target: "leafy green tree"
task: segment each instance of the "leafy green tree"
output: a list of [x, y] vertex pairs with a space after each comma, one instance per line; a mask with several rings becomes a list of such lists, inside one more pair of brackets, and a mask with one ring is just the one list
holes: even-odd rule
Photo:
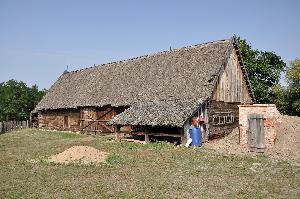
[[0, 121], [7, 120], [24, 120], [29, 119], [30, 112], [35, 106], [39, 102], [46, 92], [46, 90], [39, 91], [37, 86], [33, 85], [30, 89], [25, 83], [21, 81], [19, 82], [15, 80], [8, 80], [10, 81], [0, 83]]
[[272, 94], [272, 87], [278, 84], [280, 79], [280, 74], [286, 69], [286, 65], [284, 61], [277, 55], [273, 52], [263, 51], [252, 49], [251, 45], [244, 40], [239, 37], [237, 39], [239, 44], [239, 48], [241, 52], [246, 68], [250, 81], [257, 103], [273, 103]]
[[300, 59], [298, 58], [291, 62], [290, 66], [287, 71], [286, 76], [288, 86], [286, 90], [286, 98], [287, 104], [288, 104], [286, 109], [289, 110], [289, 114], [291, 115], [295, 115], [300, 116]]
[[276, 84], [276, 85], [272, 87], [272, 89], [270, 93], [270, 98], [272, 99], [272, 103], [276, 105], [277, 109], [283, 114], [288, 114], [287, 104], [286, 99], [286, 89], [282, 86], [278, 84]]
[[300, 59], [295, 59], [295, 60], [291, 62], [290, 67], [287, 69], [286, 74], [287, 84], [288, 84], [286, 88], [282, 86], [278, 85], [273, 86], [271, 94], [272, 102], [275, 103], [279, 111], [284, 114], [291, 115], [295, 115], [300, 116]]

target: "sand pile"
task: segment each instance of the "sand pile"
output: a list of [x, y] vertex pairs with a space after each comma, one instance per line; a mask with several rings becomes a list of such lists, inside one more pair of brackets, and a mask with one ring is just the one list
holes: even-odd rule
[[239, 142], [239, 128], [237, 127], [228, 135], [222, 138], [209, 140], [209, 142], [205, 143], [204, 142], [205, 147], [211, 148], [216, 150], [219, 152], [229, 154], [238, 154], [247, 152], [247, 150], [240, 147]]
[[84, 164], [89, 164], [105, 162], [105, 158], [107, 157], [108, 153], [98, 150], [92, 147], [86, 146], [74, 146], [66, 150], [61, 153], [52, 156], [48, 159], [50, 162], [66, 164], [73, 162], [76, 162]]
[[283, 120], [280, 126], [276, 129], [277, 133], [277, 135], [274, 146], [273, 148], [267, 150], [267, 154], [268, 153], [276, 158], [289, 159], [295, 160], [299, 162], [300, 162], [300, 117], [292, 116], [283, 116]]

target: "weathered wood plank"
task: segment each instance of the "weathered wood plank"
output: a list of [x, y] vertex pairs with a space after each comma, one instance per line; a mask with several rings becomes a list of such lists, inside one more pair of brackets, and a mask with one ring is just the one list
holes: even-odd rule
[[92, 119], [80, 119], [81, 121], [85, 121], [98, 122], [107, 122], [110, 120], [106, 120]]
[[146, 142], [144, 141], [134, 139], [130, 139], [126, 138], [128, 139], [122, 139], [129, 142], [132, 142], [142, 144], [146, 144]]
[[[181, 136], [180, 134], [176, 134], [166, 133], [168, 132], [164, 133], [150, 133], [149, 131], [148, 135], [154, 136], [169, 137], [175, 137], [180, 138]], [[121, 131], [119, 132], [123, 134], [134, 135], [139, 135], [144, 136], [145, 134], [145, 132], [136, 132], [132, 131], [134, 132], [130, 131]]]
[[116, 125], [114, 127], [115, 135], [115, 139], [118, 143], [119, 142], [121, 141], [120, 132], [120, 126]]
[[239, 109], [237, 105], [241, 103], [225, 102], [211, 101], [210, 106], [208, 110], [209, 120], [209, 138], [223, 136], [231, 132], [234, 128], [238, 127], [239, 112], [238, 114]]
[[183, 146], [185, 143], [184, 130], [184, 128], [181, 128], [180, 131], [180, 139], [181, 137], [180, 141]]
[[148, 143], [149, 141], [149, 129], [147, 128], [145, 128], [145, 135], [144, 133], [145, 138], [145, 142]]
[[[223, 71], [219, 77], [218, 78], [215, 89], [213, 93], [213, 97], [212, 100], [228, 102], [251, 102], [251, 99], [249, 91], [249, 83], [250, 82], [246, 81], [247, 77], [246, 72], [245, 74], [244, 69], [240, 68], [244, 66], [243, 65], [242, 62], [239, 62], [239, 57], [236, 53], [235, 50], [232, 50], [231, 54], [228, 61], [225, 66]], [[246, 89], [243, 88], [245, 87]]]

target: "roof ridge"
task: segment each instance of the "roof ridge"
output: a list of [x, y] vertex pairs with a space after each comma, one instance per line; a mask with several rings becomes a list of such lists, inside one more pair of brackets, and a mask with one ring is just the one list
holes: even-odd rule
[[177, 51], [189, 49], [191, 48], [203, 46], [219, 42], [231, 41], [232, 37], [228, 39], [217, 40], [203, 43], [199, 44], [190, 45], [178, 48], [176, 48], [169, 50], [162, 51], [151, 54], [147, 54], [140, 56], [135, 57], [121, 60], [117, 61], [110, 62], [102, 64], [96, 65], [90, 66], [92, 67], [87, 67], [65, 73], [65, 74], [72, 73], [77, 73], [77, 72], [85, 70], [99, 67], [106, 66], [118, 63], [122, 63], [131, 61], [138, 60], [155, 56], [169, 53]]

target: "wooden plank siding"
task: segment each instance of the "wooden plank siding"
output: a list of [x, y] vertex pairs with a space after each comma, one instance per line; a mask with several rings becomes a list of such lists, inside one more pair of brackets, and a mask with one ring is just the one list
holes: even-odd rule
[[82, 108], [80, 112], [81, 117], [80, 118], [81, 124], [80, 122], [81, 131], [90, 132], [110, 133], [114, 133], [114, 128], [111, 126], [107, 126], [106, 123], [108, 121], [118, 114], [117, 113], [115, 109], [111, 107], [107, 106], [109, 107], [91, 108]]
[[221, 137], [225, 135], [231, 133], [234, 128], [238, 127], [239, 115], [239, 110], [238, 106], [241, 103], [237, 102], [228, 102], [214, 101], [210, 101], [210, 103], [208, 108], [209, 122], [208, 120], [209, 128], [209, 138], [212, 138]]
[[124, 108], [115, 108], [108, 106], [106, 107], [85, 107], [78, 109], [69, 109], [49, 110], [45, 112], [39, 112], [38, 116], [38, 120], [39, 128], [42, 128], [51, 130], [70, 131], [75, 131], [105, 133], [114, 133], [114, 126], [107, 126], [106, 123], [108, 121], [119, 113], [126, 109]]
[[42, 128], [52, 130], [61, 130], [72, 131], [76, 131], [80, 129], [80, 114], [79, 110], [75, 109], [70, 109], [66, 110], [58, 110], [52, 111], [48, 110], [47, 112], [40, 112], [38, 116], [38, 120], [39, 128]]
[[221, 74], [218, 78], [217, 84], [215, 90], [214, 89], [212, 100], [228, 102], [232, 102], [251, 103], [252, 101], [246, 84], [246, 80], [243, 74], [240, 63], [238, 60], [238, 57], [235, 51], [235, 49], [233, 49], [230, 55], [230, 57], [224, 68], [223, 73], [221, 70]]

